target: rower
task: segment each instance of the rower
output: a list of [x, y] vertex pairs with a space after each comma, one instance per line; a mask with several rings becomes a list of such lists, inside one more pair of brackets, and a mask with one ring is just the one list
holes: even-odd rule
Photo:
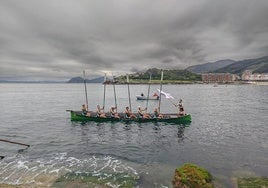
[[103, 113], [104, 107], [101, 108], [100, 105], [97, 105], [97, 112], [96, 110], [97, 117], [105, 118], [106, 116], [104, 112]]
[[145, 113], [142, 113], [147, 110], [147, 107], [143, 109], [139, 106], [138, 108], [138, 112], [139, 118], [149, 119], [150, 118], [149, 114]]
[[159, 99], [159, 95], [156, 93], [154, 93], [153, 96], [154, 97], [158, 98], [156, 99], [158, 100]]
[[87, 105], [83, 104], [82, 107], [82, 115], [86, 116], [90, 116], [90, 112], [87, 111], [88, 108]]
[[154, 111], [153, 118], [158, 118], [159, 119], [163, 118], [163, 115], [159, 112], [158, 108], [155, 108]]
[[119, 119], [120, 118], [119, 115], [116, 110], [118, 108], [114, 107], [111, 107], [110, 112], [112, 118], [116, 118]]
[[137, 118], [130, 110], [128, 106], [127, 106], [125, 110], [125, 116], [127, 119], [132, 118], [130, 119], [134, 118]]

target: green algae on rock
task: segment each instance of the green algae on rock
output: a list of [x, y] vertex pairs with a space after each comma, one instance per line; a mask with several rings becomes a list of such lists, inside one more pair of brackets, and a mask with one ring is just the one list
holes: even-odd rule
[[115, 186], [119, 188], [132, 188], [136, 186], [137, 185], [138, 177], [134, 177], [127, 174], [121, 173], [110, 174], [102, 173], [97, 174], [87, 173], [67, 173], [66, 175], [62, 176], [56, 180], [52, 187], [58, 188], [63, 187], [73, 188], [80, 187], [93, 187], [106, 188], [115, 187]]
[[180, 167], [175, 170], [175, 174], [172, 182], [174, 188], [212, 188], [214, 187], [212, 183], [212, 177], [210, 173], [206, 170], [194, 164], [187, 163]]
[[266, 177], [253, 177], [249, 178], [238, 178], [237, 181], [238, 187], [241, 188], [268, 188], [268, 178]]

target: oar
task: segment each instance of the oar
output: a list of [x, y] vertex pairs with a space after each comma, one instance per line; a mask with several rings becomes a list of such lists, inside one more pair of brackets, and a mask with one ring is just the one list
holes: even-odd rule
[[161, 70], [161, 77], [160, 86], [160, 90], [159, 103], [158, 108], [160, 114], [160, 112], [161, 98], [162, 87], [163, 75], [163, 70]]
[[117, 103], [116, 96], [115, 83], [115, 77], [113, 75], [113, 87], [114, 93], [115, 105], [116, 109], [117, 107]]
[[86, 102], [86, 106], [87, 104], [86, 108], [88, 111], [88, 102], [87, 91], [86, 82], [85, 73], [85, 69], [83, 72], [84, 78], [84, 82], [85, 92]]
[[149, 84], [148, 88], [147, 97], [146, 109], [146, 113], [147, 111], [149, 99], [150, 88], [151, 82], [151, 78], [152, 74], [150, 74]]
[[167, 99], [176, 107], [178, 106], [174, 103], [173, 103], [172, 99]]
[[130, 111], [132, 111], [131, 103], [130, 94], [129, 81], [129, 76], [127, 73], [127, 79], [128, 91], [129, 105]]
[[15, 144], [21, 145], [25, 146], [30, 147], [30, 145], [21, 143], [19, 142], [15, 142], [7, 140], [1, 139], [0, 140], [1, 142], [5, 142]]
[[106, 74], [105, 72], [104, 81], [104, 90], [103, 103], [103, 111], [105, 107], [105, 105], [106, 91]]

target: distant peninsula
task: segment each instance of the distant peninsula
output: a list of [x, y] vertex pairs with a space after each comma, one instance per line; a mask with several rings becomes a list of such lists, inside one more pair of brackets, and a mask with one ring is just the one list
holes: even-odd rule
[[[94, 79], [89, 80], [91, 79], [86, 79], [86, 81], [85, 79], [86, 83], [103, 83], [104, 79], [104, 77], [99, 77]], [[84, 82], [84, 78], [80, 77], [75, 77], [71, 78], [68, 82], [67, 80], [67, 83], [82, 83]]]

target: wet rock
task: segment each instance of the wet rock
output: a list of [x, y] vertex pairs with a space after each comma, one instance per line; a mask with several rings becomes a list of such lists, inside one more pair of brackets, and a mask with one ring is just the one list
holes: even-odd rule
[[180, 167], [175, 170], [175, 172], [174, 177], [172, 183], [174, 188], [214, 188], [213, 184], [212, 183], [212, 177], [210, 173], [206, 170], [194, 164], [187, 163]]

